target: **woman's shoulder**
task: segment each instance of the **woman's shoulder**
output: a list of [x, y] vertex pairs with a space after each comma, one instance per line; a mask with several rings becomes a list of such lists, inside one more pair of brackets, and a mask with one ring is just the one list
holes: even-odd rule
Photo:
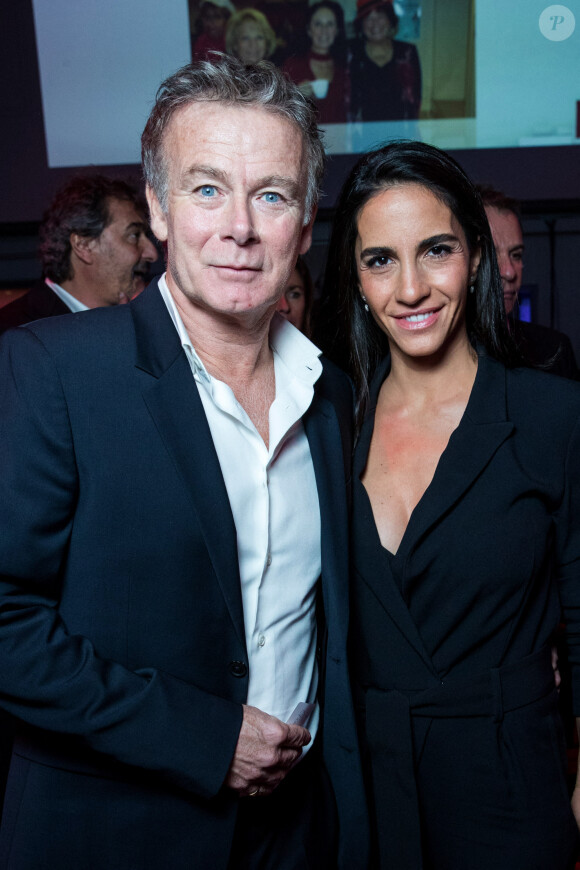
[[415, 44], [395, 39], [393, 42], [393, 60], [404, 60], [409, 61], [414, 59], [419, 56]]

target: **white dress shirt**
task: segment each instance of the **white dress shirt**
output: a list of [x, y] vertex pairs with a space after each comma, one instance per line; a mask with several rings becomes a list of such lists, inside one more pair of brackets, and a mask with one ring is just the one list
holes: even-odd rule
[[[277, 314], [272, 321], [269, 338], [274, 358], [276, 390], [269, 414], [269, 444], [268, 448], [229, 386], [209, 374], [194, 349], [163, 275], [158, 284], [192, 369], [216, 449], [235, 523], [249, 668], [248, 703], [287, 722], [298, 702], [316, 703], [318, 676], [316, 657], [316, 590], [321, 568], [321, 528], [318, 495], [308, 441], [301, 420], [313, 400], [314, 384], [322, 372], [320, 352], [304, 335]], [[313, 739], [319, 723], [318, 705], [308, 724]]]
[[89, 308], [75, 297], [59, 285], [47, 278], [45, 278], [45, 283], [64, 303], [73, 313], [90, 310]]

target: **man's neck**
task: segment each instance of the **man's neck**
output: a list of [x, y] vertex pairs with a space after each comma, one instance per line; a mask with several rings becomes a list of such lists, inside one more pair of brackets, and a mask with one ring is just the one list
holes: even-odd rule
[[241, 316], [222, 315], [218, 312], [210, 311], [192, 303], [181, 292], [172, 290], [172, 296], [194, 349], [210, 375], [228, 385], [252, 421], [267, 447], [269, 440], [269, 410], [275, 398], [275, 378], [273, 354], [269, 342], [269, 330], [274, 311], [274, 307]]

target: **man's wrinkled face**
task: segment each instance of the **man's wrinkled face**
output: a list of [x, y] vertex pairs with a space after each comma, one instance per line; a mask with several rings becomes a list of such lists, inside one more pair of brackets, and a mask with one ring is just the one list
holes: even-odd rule
[[307, 173], [302, 132], [292, 121], [256, 106], [236, 106], [211, 101], [191, 103], [179, 110], [171, 120], [163, 139], [169, 190], [165, 212], [151, 189], [147, 191], [151, 213], [151, 226], [158, 239], [168, 242], [168, 283], [172, 293], [180, 295], [190, 309], [201, 309], [213, 318], [245, 318], [246, 322], [272, 311], [283, 292], [298, 256], [307, 250], [311, 237], [311, 222], [304, 223]]

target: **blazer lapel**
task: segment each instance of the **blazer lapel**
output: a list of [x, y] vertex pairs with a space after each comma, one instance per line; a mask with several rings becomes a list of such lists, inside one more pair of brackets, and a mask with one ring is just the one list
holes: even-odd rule
[[70, 310], [57, 294], [55, 293], [42, 281], [34, 286], [24, 298], [28, 316], [33, 320], [70, 313]]
[[[390, 369], [390, 360], [388, 356], [379, 366], [371, 384], [369, 407], [361, 432], [354, 459], [353, 478], [354, 493], [353, 502], [354, 513], [353, 520], [353, 559], [355, 570], [373, 592], [393, 623], [393, 630], [401, 633], [419, 657], [430, 673], [435, 674], [432, 662], [392, 573], [388, 558], [383, 552], [368, 496], [360, 479], [367, 461], [374, 424], [376, 404], [380, 388]], [[396, 559], [400, 558], [398, 553]]]
[[327, 400], [319, 396], [315, 391], [311, 407], [303, 420], [313, 462], [318, 493], [321, 517], [321, 546], [323, 597], [327, 614], [327, 623], [335, 626], [340, 633], [346, 632], [348, 592], [348, 525], [345, 472], [340, 428], [333, 405]]
[[219, 583], [240, 641], [245, 645], [243, 614], [238, 562], [236, 530], [223, 477], [201, 400], [186, 356], [164, 302], [154, 282], [131, 306], [137, 342], [137, 367], [150, 376], [143, 389], [143, 397], [169, 455], [186, 486]]
[[433, 480], [412, 515], [402, 542], [405, 553], [446, 513], [457, 503], [492, 459], [497, 450], [511, 434], [514, 428], [513, 423], [507, 421], [505, 368], [499, 363], [480, 352], [477, 374], [469, 401], [460, 424], [452, 434], [447, 447], [440, 459]]

